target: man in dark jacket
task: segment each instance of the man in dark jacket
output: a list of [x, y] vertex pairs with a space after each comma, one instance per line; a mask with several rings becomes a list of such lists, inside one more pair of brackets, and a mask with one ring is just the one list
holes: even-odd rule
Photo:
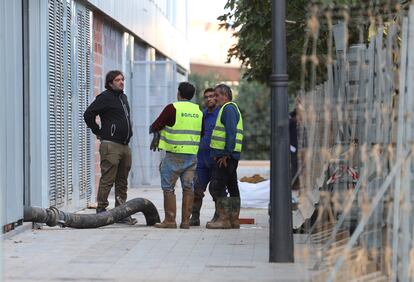
[[[130, 118], [130, 110], [127, 98], [123, 91], [124, 87], [124, 77], [121, 71], [115, 70], [107, 72], [105, 83], [106, 90], [96, 97], [96, 98], [86, 110], [84, 114], [84, 119], [87, 125], [101, 142], [99, 150], [100, 156], [101, 175], [97, 198], [97, 213], [104, 212], [109, 204], [108, 197], [112, 187], [115, 183], [115, 207], [126, 201], [127, 197], [127, 185], [128, 176], [131, 166], [131, 151], [128, 144], [132, 135], [132, 128]], [[135, 224], [137, 221], [129, 217], [122, 222], [131, 224]], [[101, 128], [96, 122], [96, 116], [100, 116]]]

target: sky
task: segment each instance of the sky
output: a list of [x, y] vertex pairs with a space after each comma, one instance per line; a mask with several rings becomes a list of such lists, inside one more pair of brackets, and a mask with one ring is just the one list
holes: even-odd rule
[[189, 20], [204, 20], [210, 22], [215, 22], [218, 16], [224, 13], [224, 7], [227, 1], [225, 0], [188, 0], [189, 14]]

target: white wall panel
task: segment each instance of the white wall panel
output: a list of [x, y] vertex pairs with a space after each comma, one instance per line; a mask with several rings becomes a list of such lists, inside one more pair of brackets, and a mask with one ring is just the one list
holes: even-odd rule
[[[6, 200], [6, 170], [5, 172], [6, 164], [6, 157], [7, 147], [6, 134], [5, 130], [7, 122], [6, 121], [6, 103], [0, 103], [0, 226], [3, 226], [5, 224]], [[6, 42], [5, 38], [6, 34], [6, 20], [5, 16], [6, 8], [6, 1], [0, 1], [0, 81], [1, 85], [5, 85], [5, 79], [6, 67], [5, 63], [6, 57]], [[6, 99], [6, 91], [0, 91], [0, 99]]]
[[30, 115], [30, 186], [30, 205], [34, 206], [49, 207], [48, 190], [49, 186], [48, 163], [48, 139], [47, 126], [48, 116], [47, 99], [48, 95], [47, 74], [47, 42], [48, 0], [41, 0], [37, 1], [28, 1], [29, 5], [29, 63]]
[[3, 102], [0, 109], [1, 113], [0, 122], [1, 122], [0, 139], [0, 174], [2, 217], [2, 226], [5, 224], [15, 222], [23, 218], [23, 108], [23, 82], [22, 78], [23, 74], [22, 51], [22, 5], [21, 1], [6, 0], [0, 2], [0, 73], [2, 89], [0, 96]]

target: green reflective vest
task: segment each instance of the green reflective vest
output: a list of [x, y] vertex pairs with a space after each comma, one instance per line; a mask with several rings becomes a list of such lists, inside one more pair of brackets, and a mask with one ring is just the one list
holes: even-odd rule
[[199, 108], [199, 106], [193, 103], [185, 101], [174, 102], [173, 105], [176, 110], [176, 120], [174, 126], [171, 127], [167, 126], [162, 130], [160, 132], [160, 137], [159, 148], [169, 152], [187, 154], [197, 154], [199, 145], [202, 126], [202, 113]]
[[242, 116], [240, 111], [237, 105], [233, 102], [228, 102], [222, 106], [219, 112], [216, 122], [215, 127], [212, 134], [210, 146], [212, 148], [222, 150], [225, 148], [225, 143], [226, 135], [225, 128], [221, 121], [221, 117], [224, 107], [229, 104], [233, 104], [236, 108], [239, 114], [239, 120], [237, 125], [237, 129], [235, 145], [234, 151], [239, 152], [241, 152], [242, 148], [243, 134], [243, 125]]

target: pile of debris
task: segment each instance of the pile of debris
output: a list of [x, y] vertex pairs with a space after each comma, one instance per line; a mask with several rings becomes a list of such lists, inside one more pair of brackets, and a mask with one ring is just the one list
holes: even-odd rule
[[258, 183], [266, 180], [266, 179], [262, 177], [262, 176], [258, 174], [254, 174], [254, 175], [250, 177], [246, 177], [246, 176], [241, 178], [240, 181], [241, 182], [254, 183]]

